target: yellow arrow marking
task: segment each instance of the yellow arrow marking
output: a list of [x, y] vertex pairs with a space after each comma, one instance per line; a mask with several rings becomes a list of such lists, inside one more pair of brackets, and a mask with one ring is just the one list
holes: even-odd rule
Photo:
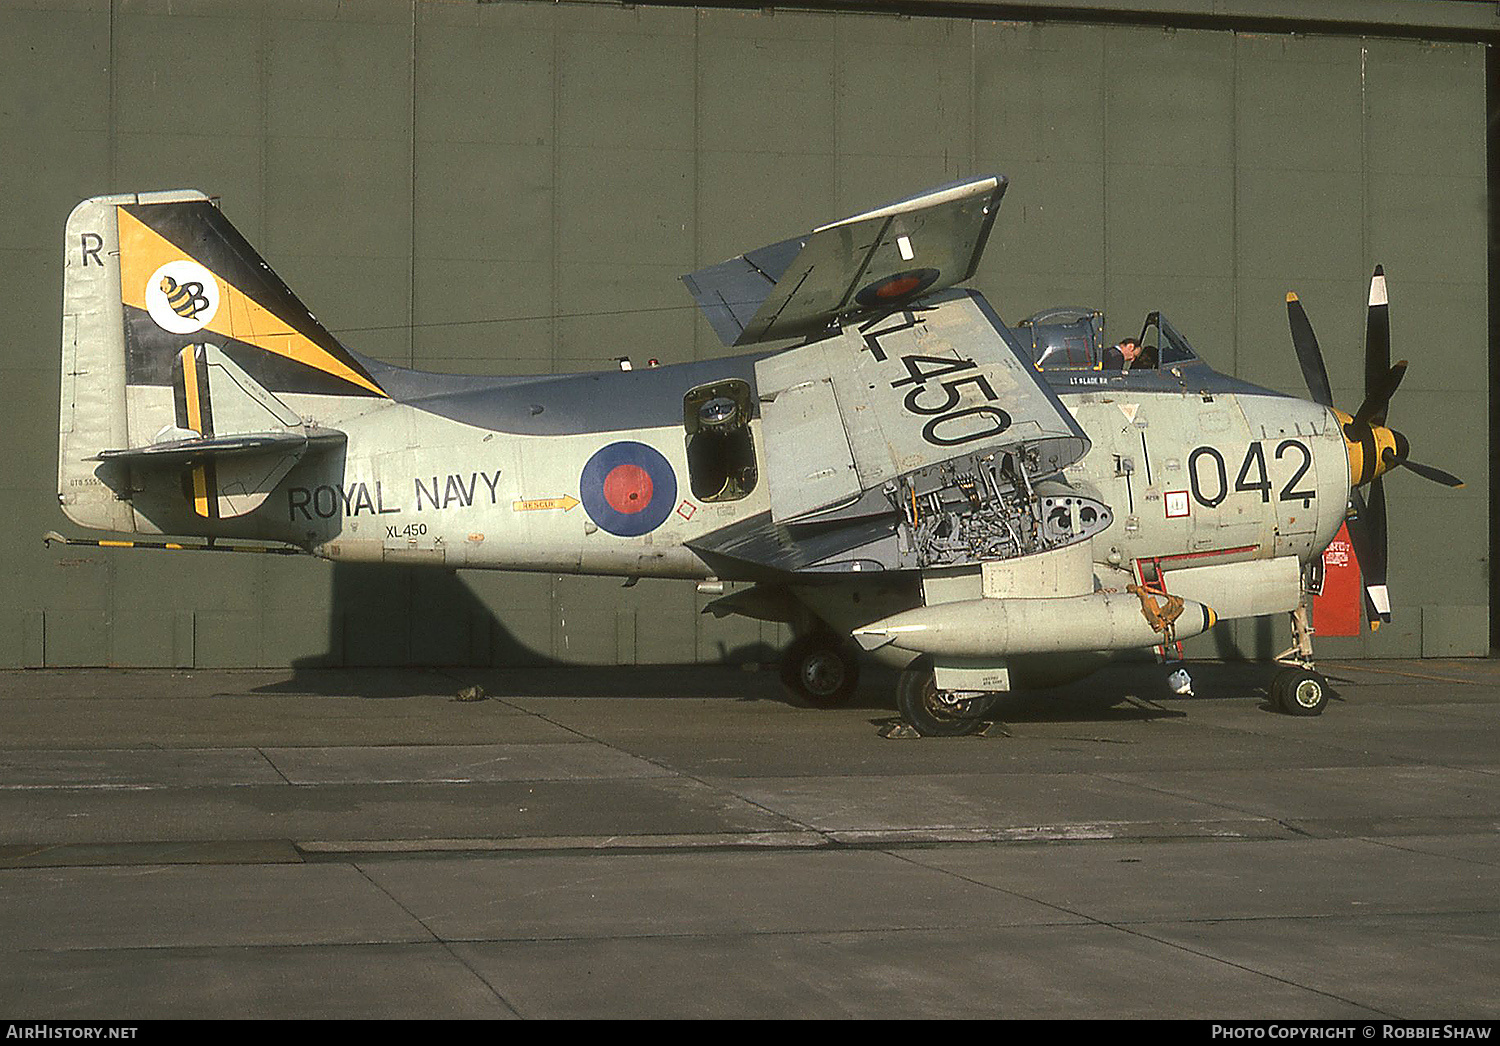
[[579, 504], [579, 500], [569, 495], [561, 497], [519, 500], [513, 503], [513, 511], [534, 511], [558, 509], [568, 511]]

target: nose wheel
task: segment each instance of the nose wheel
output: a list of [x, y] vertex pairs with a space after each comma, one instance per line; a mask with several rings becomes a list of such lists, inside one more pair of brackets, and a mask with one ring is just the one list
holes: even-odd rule
[[829, 633], [817, 632], [798, 637], [786, 650], [781, 661], [781, 677], [784, 685], [795, 694], [816, 707], [829, 708], [840, 706], [848, 701], [857, 687], [859, 675], [858, 650], [851, 641]]
[[1327, 682], [1320, 674], [1310, 668], [1290, 667], [1282, 670], [1273, 678], [1270, 691], [1273, 704], [1288, 714], [1299, 716], [1315, 716], [1321, 714], [1327, 702]]
[[1272, 705], [1289, 715], [1302, 716], [1316, 716], [1321, 714], [1327, 702], [1328, 686], [1326, 679], [1312, 667], [1312, 641], [1313, 631], [1309, 620], [1307, 598], [1305, 592], [1301, 604], [1290, 614], [1294, 645], [1276, 659], [1285, 665], [1273, 678], [1270, 688], [1270, 694]]

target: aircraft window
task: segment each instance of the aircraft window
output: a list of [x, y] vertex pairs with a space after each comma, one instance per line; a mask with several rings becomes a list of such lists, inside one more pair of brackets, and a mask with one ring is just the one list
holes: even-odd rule
[[1141, 350], [1135, 361], [1131, 364], [1130, 370], [1155, 369], [1160, 367], [1160, 332], [1156, 325], [1149, 316], [1138, 341], [1141, 346]]
[[1198, 355], [1184, 336], [1172, 326], [1170, 322], [1158, 312], [1152, 312], [1146, 318], [1141, 337], [1142, 344], [1159, 344], [1159, 363], [1152, 365], [1167, 366], [1197, 360]]
[[1039, 370], [1096, 369], [1102, 357], [1102, 312], [1074, 307], [1062, 307], [1038, 313], [1018, 324], [1018, 329], [1031, 336], [1033, 365]]
[[1199, 359], [1197, 354], [1185, 337], [1173, 328], [1170, 323], [1163, 319], [1161, 324], [1164, 341], [1162, 356], [1162, 364], [1167, 365]]
[[759, 480], [749, 423], [752, 399], [749, 383], [739, 379], [728, 379], [691, 389], [684, 398], [684, 418], [690, 486], [694, 496], [702, 502], [737, 501], [752, 492]]

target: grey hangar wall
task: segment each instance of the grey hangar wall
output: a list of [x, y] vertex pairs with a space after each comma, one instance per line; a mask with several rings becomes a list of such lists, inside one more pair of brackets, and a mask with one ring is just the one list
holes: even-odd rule
[[[1323, 656], [1477, 655], [1490, 645], [1485, 44], [1387, 36], [944, 17], [836, 12], [544, 3], [38, 0], [0, 5], [0, 300], [7, 321], [0, 370], [9, 439], [0, 466], [7, 525], [0, 543], [0, 667], [88, 665], [171, 667], [404, 664], [656, 663], [762, 657], [786, 638], [780, 627], [699, 615], [704, 599], [685, 583], [344, 566], [303, 558], [43, 548], [42, 533], [67, 527], [55, 501], [61, 227], [77, 200], [108, 191], [203, 188], [327, 325], [354, 347], [400, 365], [480, 374], [602, 369], [622, 354], [670, 363], [725, 354], [677, 280], [679, 274], [947, 179], [996, 170], [1012, 180], [976, 283], [1009, 323], [1053, 304], [1099, 305], [1116, 335], [1160, 308], [1218, 369], [1291, 393], [1304, 389], [1285, 325], [1285, 292], [1299, 292], [1319, 333], [1341, 407], [1362, 399], [1364, 302], [1370, 269], [1383, 262], [1392, 283], [1393, 356], [1413, 361], [1391, 414], [1422, 457], [1469, 480], [1452, 493], [1399, 472], [1388, 480], [1395, 622], [1360, 640], [1319, 640]], [[1189, 650], [1269, 656], [1286, 645], [1283, 621], [1226, 624]]]

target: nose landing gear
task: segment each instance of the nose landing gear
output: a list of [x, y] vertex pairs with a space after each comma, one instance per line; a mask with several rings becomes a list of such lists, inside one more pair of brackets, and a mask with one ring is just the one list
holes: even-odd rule
[[1315, 716], [1321, 714], [1327, 701], [1327, 682], [1321, 675], [1310, 668], [1295, 666], [1282, 669], [1273, 679], [1271, 686], [1271, 695], [1273, 703], [1287, 714], [1301, 716]]
[[1294, 645], [1275, 659], [1284, 666], [1273, 678], [1270, 689], [1271, 703], [1286, 714], [1300, 716], [1315, 716], [1321, 714], [1327, 702], [1328, 688], [1326, 679], [1315, 670], [1312, 655], [1312, 637], [1314, 633], [1309, 621], [1307, 596], [1305, 592], [1302, 601], [1290, 615]]

